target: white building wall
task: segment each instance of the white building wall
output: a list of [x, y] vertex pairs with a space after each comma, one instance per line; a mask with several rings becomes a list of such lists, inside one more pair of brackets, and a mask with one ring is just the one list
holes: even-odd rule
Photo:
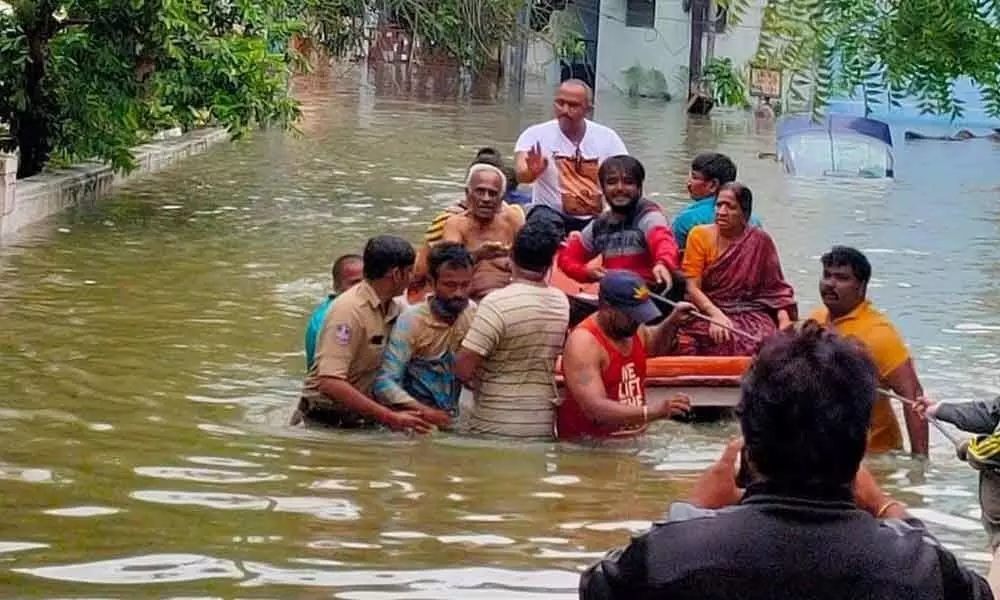
[[743, 15], [739, 24], [729, 26], [726, 33], [715, 38], [715, 56], [728, 57], [733, 61], [734, 65], [741, 66], [749, 63], [756, 53], [760, 37], [760, 30], [762, 23], [765, 0], [755, 0]]
[[559, 68], [558, 61], [555, 56], [552, 41], [538, 36], [533, 36], [529, 42], [527, 50], [525, 70], [527, 78], [535, 81], [544, 86], [554, 87], [558, 83], [559, 75]]
[[[598, 90], [626, 89], [622, 72], [637, 64], [646, 69], [657, 69], [666, 77], [671, 95], [683, 99], [686, 93], [690, 40], [690, 15], [683, 10], [682, 0], [657, 0], [654, 28], [625, 27], [626, 0], [602, 0], [599, 31], [596, 86]], [[756, 52], [759, 36], [764, 0], [756, 0], [744, 16], [741, 23], [723, 34], [715, 37], [715, 56], [729, 56], [737, 66], [748, 62]]]

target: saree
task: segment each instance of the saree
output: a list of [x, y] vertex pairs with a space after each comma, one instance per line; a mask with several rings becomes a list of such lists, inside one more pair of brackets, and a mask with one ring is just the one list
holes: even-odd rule
[[[701, 290], [730, 320], [735, 328], [748, 333], [761, 340], [777, 332], [777, 312], [785, 309], [793, 321], [797, 319], [797, 305], [792, 287], [784, 278], [776, 246], [769, 234], [756, 227], [748, 227], [745, 233], [731, 244], [716, 260], [705, 268], [701, 278]], [[730, 332], [730, 339], [718, 344], [709, 335], [710, 322], [692, 319], [683, 326], [678, 334], [677, 354], [707, 356], [746, 356], [755, 354], [761, 342]]]

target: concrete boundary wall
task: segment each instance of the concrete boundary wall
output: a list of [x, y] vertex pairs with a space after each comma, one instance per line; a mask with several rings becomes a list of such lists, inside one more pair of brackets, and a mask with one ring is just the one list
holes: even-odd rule
[[17, 157], [0, 154], [0, 243], [11, 240], [19, 230], [71, 207], [92, 205], [109, 193], [115, 184], [163, 169], [186, 157], [203, 152], [216, 143], [226, 141], [230, 138], [224, 129], [213, 128], [197, 130], [175, 137], [139, 146], [133, 149], [138, 168], [127, 176], [116, 175], [109, 166], [98, 163], [84, 163], [65, 169], [52, 170], [16, 181]]

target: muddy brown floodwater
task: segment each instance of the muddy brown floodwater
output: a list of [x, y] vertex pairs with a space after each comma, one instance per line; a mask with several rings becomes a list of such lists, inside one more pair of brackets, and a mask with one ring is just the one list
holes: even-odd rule
[[[356, 600], [574, 598], [579, 571], [607, 548], [649, 525], [717, 454], [735, 426], [662, 424], [640, 445], [620, 451], [516, 445], [440, 436], [417, 440], [390, 434], [310, 433], [284, 427], [303, 375], [302, 337], [306, 316], [324, 293], [333, 256], [359, 249], [368, 235], [389, 231], [416, 239], [427, 220], [457, 196], [464, 168], [477, 147], [491, 143], [509, 153], [520, 128], [549, 115], [547, 98], [533, 94], [521, 108], [485, 103], [432, 103], [377, 94], [353, 74], [340, 72], [295, 83], [305, 103], [303, 137], [270, 132], [224, 147], [121, 189], [99, 208], [63, 215], [31, 230], [18, 244], [0, 249], [0, 504], [1, 595], [25, 598], [331, 597]], [[672, 212], [683, 206], [687, 164], [696, 152], [715, 148], [732, 154], [756, 197], [755, 209], [779, 245], [785, 267], [807, 311], [817, 304], [818, 255], [836, 242], [867, 250], [876, 271], [870, 294], [894, 318], [913, 348], [925, 386], [937, 398], [985, 398], [999, 392], [997, 342], [1000, 338], [998, 146], [985, 141], [899, 143], [896, 183], [790, 179], [756, 153], [773, 149], [773, 135], [740, 115], [716, 114], [711, 121], [687, 121], [679, 104], [636, 103], [606, 93], [598, 99], [597, 119], [615, 127], [649, 171], [648, 192]], [[932, 459], [926, 464], [896, 455], [872, 463], [881, 481], [925, 518], [942, 541], [983, 570], [985, 538], [976, 521], [975, 473], [957, 461], [947, 443], [934, 432]]]

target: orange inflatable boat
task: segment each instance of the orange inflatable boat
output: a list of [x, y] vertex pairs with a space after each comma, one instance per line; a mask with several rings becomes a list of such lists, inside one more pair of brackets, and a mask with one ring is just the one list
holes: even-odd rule
[[[701, 417], [711, 418], [717, 413], [723, 413], [736, 406], [738, 401], [740, 380], [750, 364], [751, 357], [677, 356], [653, 357], [647, 361], [647, 397], [684, 393], [690, 396], [694, 407]], [[550, 275], [549, 284], [566, 292], [571, 300], [571, 326], [579, 322], [595, 310], [598, 284], [582, 284], [570, 278], [554, 264]], [[557, 367], [557, 381], [561, 389], [563, 384], [561, 359]], [[596, 258], [593, 264], [600, 264], [600, 258]]]

